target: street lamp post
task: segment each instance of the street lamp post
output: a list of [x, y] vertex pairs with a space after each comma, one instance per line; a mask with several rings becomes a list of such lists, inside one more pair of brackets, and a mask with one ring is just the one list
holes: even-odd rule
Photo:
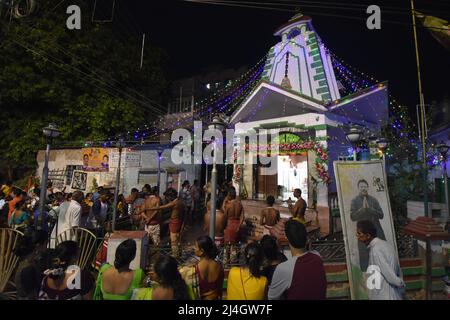
[[163, 150], [161, 146], [157, 148], [158, 160], [158, 165], [157, 182], [158, 194], [160, 193], [161, 171], [161, 159], [163, 151]]
[[386, 160], [385, 155], [385, 154], [388, 144], [387, 140], [384, 138], [380, 138], [376, 141], [377, 145], [377, 146], [380, 151], [382, 155], [381, 158], [383, 163], [383, 167], [385, 167]]
[[50, 146], [52, 143], [54, 138], [58, 137], [60, 135], [60, 131], [55, 123], [50, 123], [47, 127], [43, 128], [43, 133], [46, 138], [47, 145], [45, 155], [44, 165], [41, 183], [40, 197], [39, 208], [39, 214], [37, 226], [37, 230], [42, 230], [43, 226], [45, 202], [47, 194], [48, 175], [49, 171], [48, 166], [50, 150]]
[[362, 139], [363, 135], [363, 133], [358, 127], [354, 126], [351, 128], [350, 128], [349, 132], [346, 133], [346, 137], [348, 141], [352, 144], [353, 148], [353, 155], [354, 161], [357, 161], [357, 154], [356, 149], [358, 145]]
[[441, 156], [442, 162], [443, 175], [444, 179], [445, 193], [445, 199], [446, 203], [447, 213], [445, 217], [446, 229], [448, 228], [449, 216], [450, 212], [449, 211], [450, 207], [449, 204], [448, 183], [448, 179], [446, 163], [447, 159], [447, 154], [450, 148], [450, 146], [447, 145], [442, 142], [440, 144], [436, 146], [437, 149]]
[[[215, 237], [215, 233], [216, 211], [216, 204], [217, 182], [216, 154], [217, 153], [216, 146], [216, 138], [213, 142], [213, 167], [211, 175], [211, 207], [209, 232], [210, 238], [214, 241]], [[226, 124], [218, 117], [214, 117], [211, 123], [208, 128], [211, 130], [218, 130], [222, 132]]]
[[117, 146], [119, 150], [119, 154], [118, 165], [116, 175], [116, 182], [115, 189], [113, 206], [112, 221], [112, 232], [116, 231], [115, 230], [116, 219], [117, 213], [117, 209], [118, 197], [120, 185], [121, 165], [122, 151], [125, 144], [123, 139], [122, 138], [118, 140], [116, 146]]

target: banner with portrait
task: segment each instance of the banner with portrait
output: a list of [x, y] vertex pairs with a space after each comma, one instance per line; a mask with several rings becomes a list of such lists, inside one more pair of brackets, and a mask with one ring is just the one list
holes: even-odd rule
[[87, 186], [87, 173], [83, 171], [74, 171], [73, 174], [71, 188], [77, 190], [85, 191]]
[[357, 239], [357, 222], [363, 220], [368, 220], [372, 222], [376, 229], [378, 238], [385, 240], [391, 244], [397, 253], [397, 249], [395, 233], [387, 186], [387, 181], [383, 161], [375, 160], [377, 161], [334, 161], [334, 169], [337, 186], [340, 213], [345, 244], [347, 264], [352, 299], [368, 299], [368, 290], [367, 283], [370, 269], [368, 270], [369, 251], [366, 245]]
[[96, 172], [105, 172], [109, 171], [109, 148], [83, 148], [82, 150], [83, 168], [82, 166], [83, 171]]

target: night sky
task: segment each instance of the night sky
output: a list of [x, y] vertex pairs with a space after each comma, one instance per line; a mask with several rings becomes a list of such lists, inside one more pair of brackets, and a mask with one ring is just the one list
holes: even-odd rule
[[[145, 32], [148, 41], [164, 49], [170, 57], [168, 68], [170, 78], [174, 80], [178, 78], [199, 74], [201, 70], [217, 66], [236, 68], [244, 65], [253, 66], [279, 39], [273, 36], [274, 30], [293, 16], [295, 12], [285, 12], [252, 8], [245, 8], [203, 4], [173, 0], [156, 1], [118, 0], [115, 19], [136, 32]], [[401, 103], [408, 105], [413, 111], [418, 101], [417, 77], [411, 17], [405, 10], [405, 14], [390, 14], [388, 7], [395, 7], [406, 10], [410, 8], [410, 0], [386, 1], [372, 0], [368, 2], [363, 0], [354, 0], [350, 4], [378, 4], [382, 11], [382, 30], [367, 30], [366, 25], [367, 15], [363, 6], [358, 10], [338, 10], [334, 8], [313, 8], [300, 5], [301, 12], [312, 17], [314, 27], [328, 48], [346, 62], [381, 81], [388, 80], [391, 94]], [[425, 102], [429, 103], [434, 100], [441, 101], [450, 95], [450, 53], [430, 35], [429, 31], [420, 27], [418, 33], [420, 46]], [[416, 0], [416, 9], [450, 20], [450, 1], [436, 0]], [[272, 1], [276, 7], [282, 8], [279, 4], [293, 1]], [[324, 15], [343, 15], [348, 17], [332, 17]], [[388, 23], [395, 20], [398, 24]], [[307, 0], [298, 2], [306, 4]]]

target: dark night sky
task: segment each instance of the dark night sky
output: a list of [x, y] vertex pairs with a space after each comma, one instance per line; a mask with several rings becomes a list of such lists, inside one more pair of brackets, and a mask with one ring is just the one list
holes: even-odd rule
[[[247, 8], [231, 7], [184, 2], [180, 0], [148, 1], [127, 0], [119, 0], [115, 17], [134, 30], [143, 30], [152, 44], [164, 48], [170, 57], [168, 68], [172, 79], [198, 74], [201, 69], [215, 66], [236, 67], [255, 64], [279, 39], [273, 36], [273, 31], [288, 20], [294, 13]], [[408, 9], [410, 4], [409, 0], [373, 1], [355, 0], [350, 4], [378, 4], [382, 10], [382, 30], [367, 30], [365, 20], [367, 16], [364, 7], [357, 11], [300, 7], [302, 13], [309, 15], [313, 18], [313, 24], [325, 44], [339, 57], [359, 70], [372, 75], [380, 81], [388, 80], [391, 94], [401, 103], [413, 107], [418, 103], [417, 80], [411, 16], [407, 14], [388, 14], [385, 6], [392, 6]], [[429, 103], [433, 100], [441, 101], [445, 96], [450, 96], [450, 53], [433, 38], [427, 30], [420, 28], [418, 32], [420, 41], [425, 101]], [[416, 9], [450, 20], [450, 1], [438, 0], [416, 0]], [[361, 20], [324, 16], [324, 14], [337, 14], [361, 18]], [[404, 25], [388, 23], [387, 20], [408, 24]]]

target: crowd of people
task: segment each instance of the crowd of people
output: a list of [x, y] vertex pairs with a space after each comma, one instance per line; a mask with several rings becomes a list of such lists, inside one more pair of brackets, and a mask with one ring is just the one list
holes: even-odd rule
[[227, 300], [298, 299], [326, 299], [326, 278], [322, 261], [318, 255], [307, 250], [307, 234], [304, 225], [291, 219], [287, 224], [287, 232], [292, 256], [287, 258], [278, 246], [275, 239], [267, 235], [259, 242], [251, 242], [245, 246], [245, 264], [231, 268], [228, 274], [227, 289], [223, 289], [225, 273], [222, 263], [217, 259], [218, 251], [216, 244], [208, 235], [202, 235], [196, 240], [195, 253], [198, 258], [196, 263], [191, 267], [192, 273], [183, 272], [176, 259], [170, 255], [161, 255], [155, 263], [153, 271], [147, 276], [142, 269], [131, 270], [130, 265], [135, 258], [137, 249], [135, 240], [127, 239], [120, 243], [116, 250], [113, 264], [104, 263], [98, 272], [81, 269], [76, 265], [79, 249], [76, 241], [65, 241], [58, 244], [55, 249], [47, 248], [46, 244], [47, 238], [44, 231], [40, 230], [24, 236], [15, 252], [21, 259], [15, 274], [18, 299], [59, 300], [195, 300], [221, 300], [225, 291]]
[[[164, 197], [160, 198], [158, 188], [147, 185], [140, 191], [134, 187], [128, 197], [120, 196], [117, 205], [118, 217], [127, 219], [137, 229], [144, 229], [155, 246], [161, 242], [161, 225], [167, 224], [172, 253], [159, 255], [151, 272], [146, 275], [142, 269], [131, 269], [130, 265], [136, 256], [136, 242], [132, 239], [125, 240], [116, 248], [114, 264], [104, 263], [99, 269], [82, 270], [76, 265], [80, 247], [75, 241], [55, 242], [55, 236], [74, 226], [81, 226], [102, 233], [108, 232], [113, 201], [113, 195], [100, 186], [95, 193], [84, 195], [80, 190], [69, 194], [54, 189], [49, 182], [47, 205], [43, 213], [39, 209], [39, 188], [35, 187], [26, 192], [7, 183], [0, 190], [0, 211], [6, 215], [8, 226], [25, 232], [14, 253], [21, 259], [14, 276], [18, 297], [22, 299], [63, 300], [77, 299], [112, 300], [221, 300], [225, 293], [228, 300], [275, 300], [279, 299], [298, 300], [315, 300], [326, 299], [327, 281], [323, 261], [318, 253], [311, 250], [304, 218], [304, 205], [300, 193], [296, 191], [297, 203], [288, 207], [295, 213], [285, 224], [285, 233], [290, 249], [283, 252], [269, 231], [261, 240], [247, 243], [244, 250], [244, 264], [230, 268], [227, 275], [222, 261], [218, 259], [218, 247], [228, 243], [233, 247], [239, 237], [239, 230], [244, 220], [244, 208], [236, 191], [230, 184], [222, 184], [216, 204], [215, 240], [207, 236], [212, 207], [208, 185], [201, 189], [196, 180], [192, 186], [186, 180], [179, 195], [175, 189], [170, 188], [164, 192]], [[372, 293], [372, 297], [396, 299], [401, 299], [400, 289], [404, 286], [398, 263], [388, 257], [394, 256], [393, 249], [383, 240], [377, 238], [376, 229], [370, 221], [362, 221], [357, 226], [358, 240], [367, 245], [371, 253], [371, 260], [380, 265], [383, 276], [380, 290]], [[190, 266], [180, 266], [177, 261], [181, 228], [196, 221], [203, 223], [204, 234], [197, 238], [195, 245], [196, 264]], [[261, 221], [269, 230], [280, 220], [280, 212], [274, 208], [274, 198], [270, 195], [267, 199], [268, 207], [263, 209]], [[226, 277], [227, 283], [225, 292], [223, 288]]]

